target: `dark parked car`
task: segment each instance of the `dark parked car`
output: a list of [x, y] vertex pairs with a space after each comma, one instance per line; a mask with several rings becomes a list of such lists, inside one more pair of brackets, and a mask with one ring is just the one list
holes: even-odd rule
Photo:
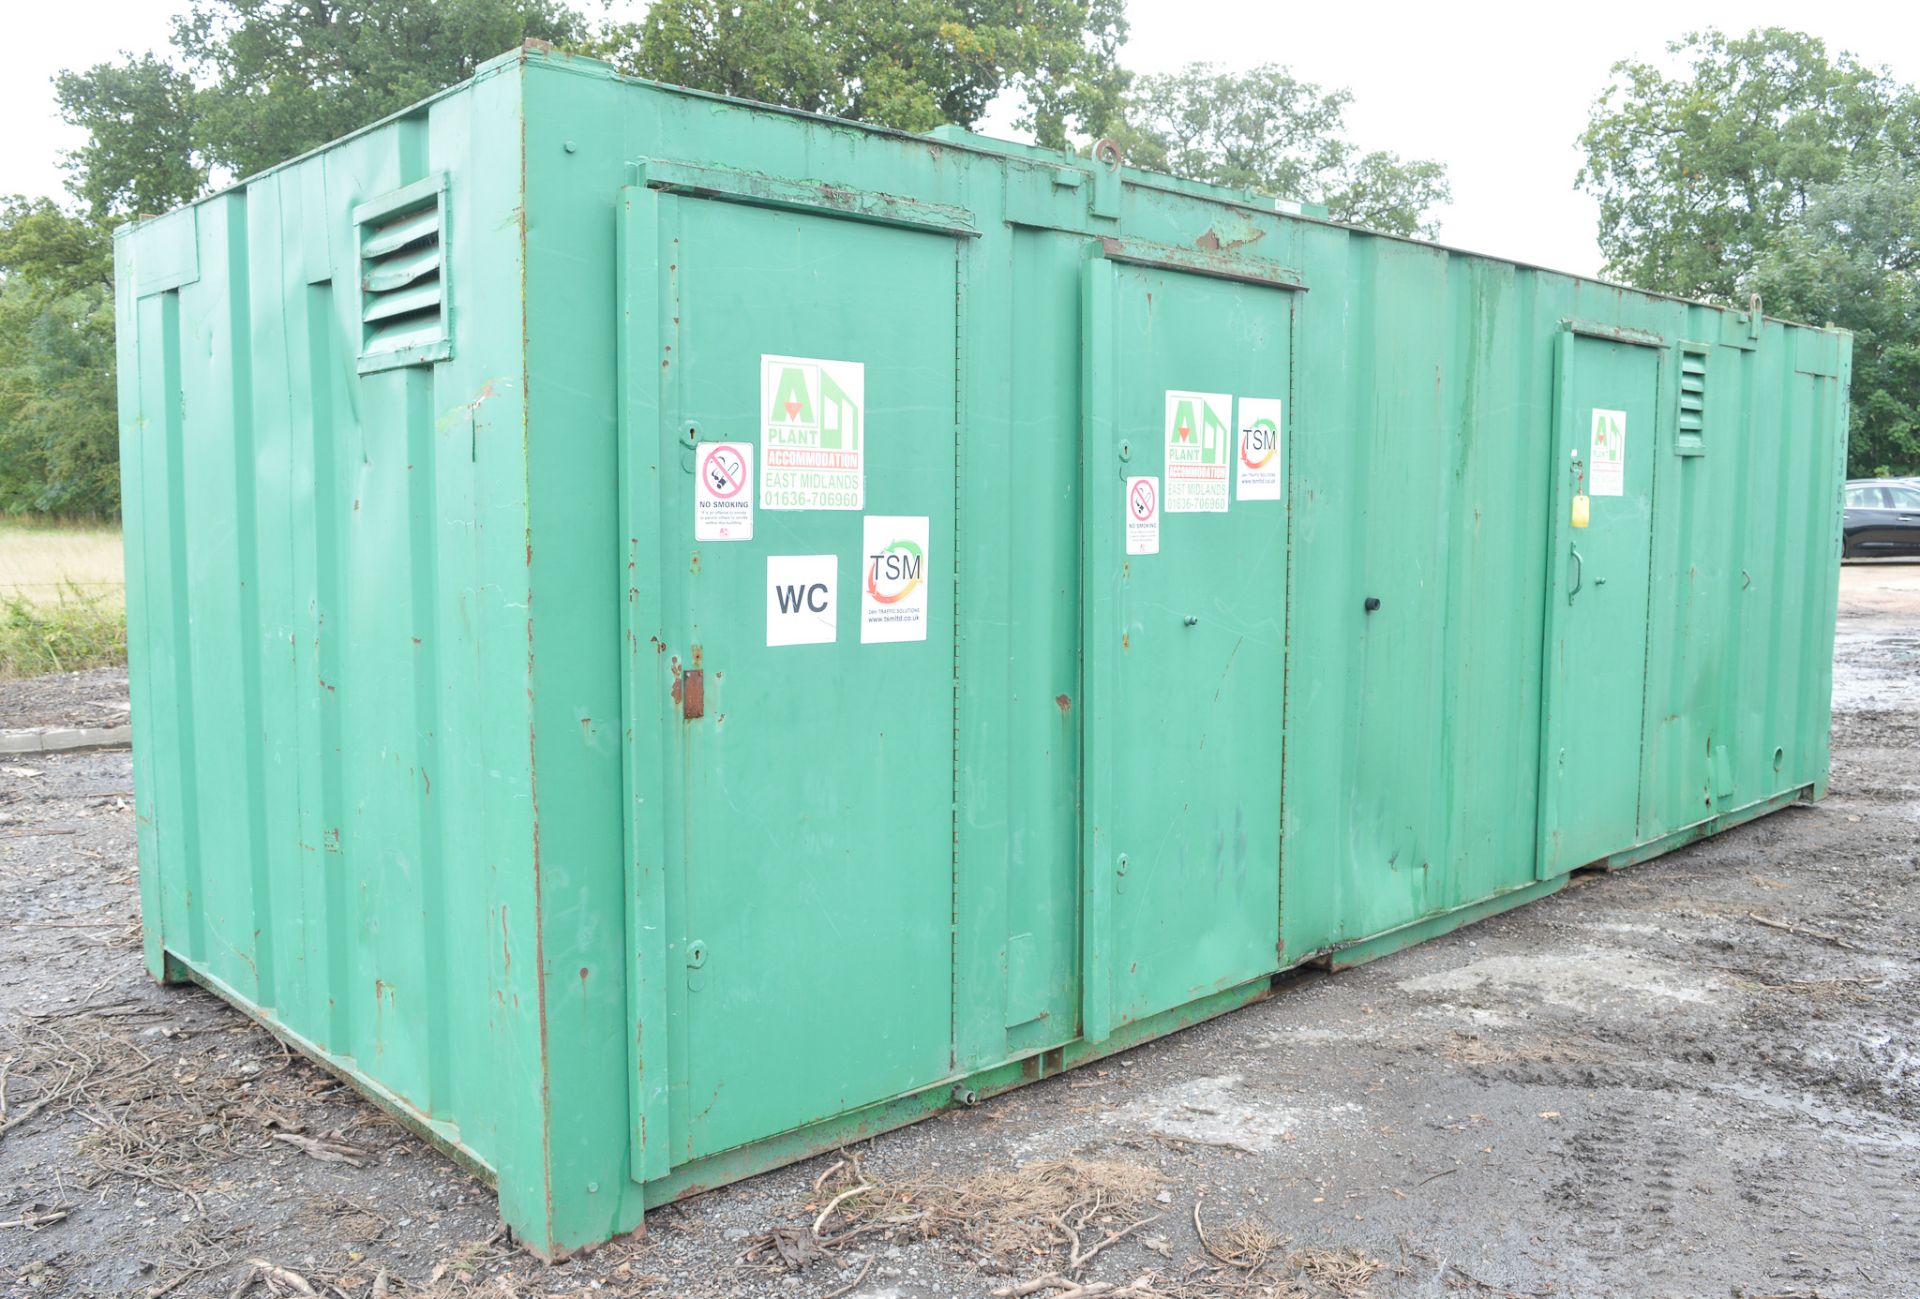
[[1920, 484], [1898, 480], [1855, 480], [1845, 484], [1843, 556], [1847, 558], [1904, 555], [1920, 555]]

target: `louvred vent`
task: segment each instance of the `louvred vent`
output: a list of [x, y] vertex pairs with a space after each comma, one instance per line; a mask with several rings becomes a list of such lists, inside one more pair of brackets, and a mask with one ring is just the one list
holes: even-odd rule
[[436, 193], [418, 205], [391, 214], [362, 228], [362, 317], [365, 327], [364, 354], [371, 356], [427, 348], [446, 337], [442, 269], [441, 205]]

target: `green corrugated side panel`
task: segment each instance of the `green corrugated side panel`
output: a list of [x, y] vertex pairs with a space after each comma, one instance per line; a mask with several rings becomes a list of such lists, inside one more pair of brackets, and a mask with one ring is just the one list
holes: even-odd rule
[[1535, 755], [1512, 738], [1536, 732], [1548, 445], [1541, 435], [1552, 401], [1546, 334], [1557, 319], [1554, 289], [1572, 282], [1495, 262], [1321, 227], [1310, 230], [1302, 268], [1311, 287], [1296, 380], [1299, 393], [1292, 488], [1294, 600], [1289, 677], [1283, 922], [1286, 956], [1294, 960], [1532, 880]]
[[[1649, 683], [1640, 836], [1644, 841], [1783, 790], [1826, 781], [1831, 677], [1831, 616], [1837, 599], [1836, 464], [1844, 459], [1844, 384], [1839, 371], [1851, 340], [1768, 323], [1756, 346], [1723, 344], [1715, 314], [1694, 308], [1681, 337], [1714, 340], [1707, 355], [1705, 449], [1697, 456], [1662, 455], [1653, 568], [1655, 579], [1648, 656]], [[1818, 359], [1796, 359], [1799, 338], [1826, 345]]]
[[[119, 239], [123, 461], [142, 884], [150, 966], [207, 981], [312, 1048], [483, 1164], [496, 1164], [533, 1118], [540, 1085], [527, 717], [525, 484], [520, 393], [518, 167], [500, 165], [497, 139], [518, 134], [518, 75], [493, 75], [389, 123], [158, 221], [129, 227]], [[452, 362], [358, 377], [359, 307], [353, 205], [433, 170], [453, 175]], [[179, 245], [182, 228], [193, 233], [191, 278]]]

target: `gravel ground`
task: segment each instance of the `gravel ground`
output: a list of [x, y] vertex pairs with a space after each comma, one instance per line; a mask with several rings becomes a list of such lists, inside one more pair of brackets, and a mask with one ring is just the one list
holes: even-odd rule
[[[1920, 567], [1870, 566], [1844, 570], [1831, 795], [1614, 876], [1585, 877], [1556, 897], [1335, 977], [1305, 973], [1269, 1001], [1075, 1073], [863, 1144], [852, 1163], [825, 1156], [654, 1213], [648, 1236], [551, 1269], [512, 1251], [486, 1188], [199, 989], [154, 987], [139, 966], [128, 755], [119, 752], [41, 758], [0, 768], [0, 1294], [341, 1294], [619, 1294], [871, 1299], [972, 1297], [1065, 1268], [1068, 1247], [1031, 1226], [1050, 1193], [1090, 1244], [1152, 1216], [1084, 1267], [1085, 1297], [1152, 1273], [1151, 1293], [1189, 1299], [1253, 1296], [1890, 1296], [1920, 1295], [1920, 1023], [1915, 922], [1920, 912]], [[94, 723], [124, 678], [86, 674], [0, 686], [0, 726]], [[797, 1272], [741, 1258], [808, 1252], [808, 1224], [858, 1172], [877, 1187], [837, 1208], [823, 1234], [833, 1238], [889, 1215], [913, 1221], [852, 1236]]]
[[123, 667], [60, 673], [20, 680], [0, 680], [0, 731], [60, 727], [107, 727], [127, 724], [129, 717], [127, 673]]

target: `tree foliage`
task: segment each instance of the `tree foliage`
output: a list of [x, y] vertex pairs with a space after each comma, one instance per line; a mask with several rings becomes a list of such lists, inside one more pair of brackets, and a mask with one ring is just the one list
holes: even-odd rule
[[1344, 117], [1352, 95], [1344, 89], [1329, 90], [1294, 77], [1286, 68], [1267, 63], [1242, 74], [1201, 62], [1177, 72], [1136, 77], [1125, 96], [1125, 124], [1114, 134], [1128, 160], [1137, 166], [1278, 196], [1324, 203], [1334, 219], [1400, 234], [1432, 236], [1438, 229], [1431, 210], [1451, 197], [1445, 167], [1439, 162], [1403, 159], [1389, 152], [1364, 152], [1347, 138]]
[[1021, 96], [1021, 121], [1044, 146], [1064, 147], [1070, 129], [1099, 135], [1113, 119], [1124, 77], [1115, 59], [1126, 35], [1123, 0], [656, 0], [641, 22], [616, 28], [603, 39], [600, 50], [625, 69], [657, 80], [917, 132], [948, 123], [972, 127], [1003, 91]]
[[1576, 181], [1601, 202], [1600, 244], [1610, 272], [1640, 287], [1689, 296], [1733, 297], [1741, 277], [1781, 231], [1805, 214], [1813, 189], [1839, 180], [1851, 166], [1886, 157], [1913, 159], [1920, 142], [1920, 100], [1883, 70], [1865, 67], [1848, 53], [1830, 57], [1822, 40], [1773, 27], [1736, 38], [1713, 30], [1689, 35], [1667, 47], [1680, 70], [1670, 73], [1653, 63], [1629, 59], [1613, 66], [1613, 82], [1596, 100], [1580, 142], [1587, 156]]
[[1761, 295], [1767, 311], [1816, 323], [1837, 322], [1855, 333], [1849, 462], [1854, 475], [1920, 473], [1920, 166], [1888, 162], [1851, 170], [1834, 182], [1810, 188], [1804, 213], [1774, 239], [1743, 283]]
[[175, 22], [173, 42], [187, 68], [209, 83], [195, 98], [196, 142], [214, 164], [242, 176], [274, 165], [407, 107], [471, 75], [482, 61], [519, 46], [528, 37], [569, 45], [586, 38], [586, 23], [576, 11], [552, 0], [195, 0], [187, 15]]
[[101, 64], [82, 72], [63, 72], [55, 78], [55, 94], [64, 120], [86, 131], [86, 143], [66, 155], [69, 190], [83, 203], [96, 222], [105, 222], [117, 214], [160, 214], [198, 195], [206, 185], [208, 167], [194, 140], [192, 108], [195, 93], [188, 73], [149, 54], [112, 64]]
[[1597, 98], [1580, 142], [1587, 156], [1576, 182], [1601, 202], [1599, 241], [1610, 273], [1639, 288], [1738, 303], [1757, 290], [1768, 312], [1855, 331], [1855, 373], [1850, 458], [1852, 473], [1920, 468], [1914, 404], [1920, 401], [1920, 316], [1914, 296], [1914, 178], [1920, 162], [1920, 93], [1848, 54], [1831, 55], [1822, 41], [1804, 34], [1771, 27], [1735, 37], [1707, 30], [1669, 44], [1669, 68], [1634, 59], [1615, 64], [1613, 83]]
[[55, 95], [65, 120], [88, 131], [88, 143], [69, 155], [70, 187], [95, 218], [161, 212], [199, 194], [212, 176], [244, 177], [404, 108], [470, 75], [479, 63], [532, 37], [570, 44], [587, 38], [582, 15], [555, 0], [195, 0], [173, 24], [171, 61], [145, 55], [58, 76]]
[[117, 444], [111, 251], [105, 233], [91, 222], [63, 213], [49, 201], [15, 197], [0, 203], [0, 510], [93, 515], [118, 510]]

